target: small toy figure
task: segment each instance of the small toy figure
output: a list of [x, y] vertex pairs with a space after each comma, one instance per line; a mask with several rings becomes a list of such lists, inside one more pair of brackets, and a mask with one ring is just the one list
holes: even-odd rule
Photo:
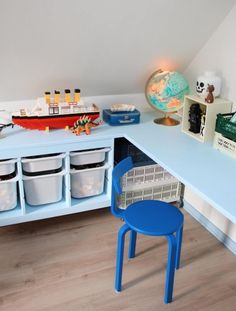
[[214, 86], [215, 85], [209, 85], [208, 83], [207, 91], [208, 93], [206, 99], [205, 97], [205, 102], [209, 103], [213, 103], [214, 101], [214, 97], [213, 93], [215, 89]]
[[87, 134], [85, 135], [90, 135], [91, 131], [91, 128], [96, 127], [102, 124], [102, 121], [98, 119], [94, 120], [96, 121], [91, 121], [91, 117], [90, 119], [89, 117], [84, 115], [84, 116], [79, 118], [74, 124], [74, 126], [70, 129], [72, 133], [75, 133], [76, 135], [80, 135], [81, 132], [85, 132]]
[[196, 134], [199, 133], [200, 133], [201, 119], [202, 109], [201, 111], [200, 106], [197, 102], [196, 104], [192, 104], [190, 107], [189, 114], [189, 120], [190, 126], [189, 131], [190, 131]]
[[201, 121], [200, 132], [200, 134], [203, 138], [205, 134], [205, 127], [206, 119], [206, 115], [204, 112], [201, 117]]

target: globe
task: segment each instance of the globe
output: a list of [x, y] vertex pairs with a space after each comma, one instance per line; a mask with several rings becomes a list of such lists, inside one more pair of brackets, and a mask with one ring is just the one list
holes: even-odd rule
[[145, 92], [146, 97], [149, 104], [154, 108], [162, 112], [166, 117], [154, 120], [155, 123], [166, 125], [176, 125], [180, 122], [170, 117], [170, 115], [182, 108], [184, 100], [184, 96], [189, 93], [189, 85], [186, 79], [178, 72], [173, 72], [158, 70], [151, 75], [147, 82]]

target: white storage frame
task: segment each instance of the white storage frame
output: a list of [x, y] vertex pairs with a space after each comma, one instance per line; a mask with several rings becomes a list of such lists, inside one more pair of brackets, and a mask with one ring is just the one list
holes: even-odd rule
[[[183, 110], [182, 123], [182, 131], [193, 138], [194, 138], [201, 142], [205, 142], [212, 141], [214, 137], [215, 129], [216, 117], [218, 113], [226, 113], [231, 112], [232, 102], [224, 99], [219, 98], [215, 98], [214, 102], [212, 104], [206, 103], [202, 97], [193, 95], [187, 95], [185, 97]], [[191, 105], [198, 103], [200, 106], [201, 110], [205, 112], [206, 116], [205, 122], [204, 137], [199, 133], [196, 134], [190, 131], [189, 130], [190, 126], [189, 119], [189, 110]]]
[[[63, 144], [53, 144], [50, 146], [36, 145], [28, 149], [17, 150], [21, 157], [15, 157], [17, 166], [17, 180], [18, 186], [17, 207], [11, 210], [0, 212], [0, 226], [2, 226], [53, 217], [70, 214], [91, 210], [102, 208], [110, 206], [111, 178], [113, 164], [114, 138], [109, 138], [93, 141], [79, 141], [75, 143]], [[25, 199], [22, 168], [22, 158], [30, 156], [54, 154], [55, 153], [62, 153], [65, 155], [64, 162], [63, 192], [63, 199], [59, 202], [48, 204], [35, 206], [31, 206], [26, 203]], [[108, 167], [105, 174], [105, 184], [103, 193], [99, 195], [81, 199], [75, 199], [71, 197], [70, 165], [70, 152], [81, 150], [96, 149], [99, 148], [106, 148], [106, 162]], [[9, 160], [10, 156], [7, 157]]]

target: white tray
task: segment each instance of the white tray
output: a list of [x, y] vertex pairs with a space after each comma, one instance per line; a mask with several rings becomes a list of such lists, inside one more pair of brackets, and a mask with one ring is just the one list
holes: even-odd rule
[[32, 172], [40, 172], [50, 170], [54, 170], [62, 167], [62, 162], [65, 157], [65, 154], [58, 154], [60, 155], [52, 156], [48, 156], [37, 158], [22, 158], [22, 166], [24, 171], [27, 172], [31, 173]]
[[103, 162], [105, 159], [106, 152], [110, 151], [110, 148], [106, 148], [91, 150], [87, 151], [87, 150], [80, 152], [71, 152], [70, 155], [70, 162], [71, 164], [76, 166], [80, 165], [84, 165], [88, 164], [97, 163]]

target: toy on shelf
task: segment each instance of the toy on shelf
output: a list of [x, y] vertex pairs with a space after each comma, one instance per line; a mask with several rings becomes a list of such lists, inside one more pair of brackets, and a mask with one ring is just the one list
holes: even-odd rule
[[215, 89], [214, 85], [209, 85], [208, 83], [207, 91], [208, 93], [206, 97], [205, 98], [205, 102], [209, 103], [213, 103], [214, 101], [214, 97], [213, 93]]
[[189, 111], [189, 120], [190, 126], [189, 131], [190, 131], [196, 134], [196, 133], [200, 133], [201, 121], [202, 110], [201, 109], [199, 104], [197, 103], [195, 103], [191, 105]]
[[140, 112], [136, 109], [135, 105], [127, 104], [113, 104], [110, 109], [104, 109], [103, 112], [103, 120], [109, 124], [110, 125], [120, 125], [135, 124], [140, 122]]
[[87, 136], [91, 134], [91, 128], [97, 127], [98, 126], [102, 124], [102, 121], [99, 119], [97, 119], [93, 121], [92, 120], [91, 118], [85, 115], [81, 117], [75, 122], [73, 127], [70, 128], [71, 132], [77, 134], [75, 135], [80, 135], [80, 133], [85, 132]]
[[12, 118], [12, 122], [27, 129], [36, 129], [41, 130], [58, 129], [63, 128], [67, 129], [74, 126], [74, 123], [80, 118], [84, 116], [89, 117], [92, 122], [99, 117], [100, 111], [98, 107], [94, 104], [85, 105], [80, 96], [80, 89], [75, 89], [73, 97], [70, 90], [66, 89], [62, 97], [60, 91], [55, 91], [53, 96], [51, 96], [51, 92], [45, 92], [44, 98], [38, 98], [37, 103], [34, 108], [30, 111], [22, 107], [19, 112], [13, 113]]
[[214, 86], [214, 90], [213, 93], [214, 97], [218, 97], [220, 96], [221, 86], [221, 78], [217, 76], [215, 72], [210, 71], [206, 71], [205, 73], [197, 78], [196, 86], [196, 90], [197, 94], [205, 99], [206, 95], [207, 97], [208, 89], [207, 91], [208, 85], [212, 85]]

